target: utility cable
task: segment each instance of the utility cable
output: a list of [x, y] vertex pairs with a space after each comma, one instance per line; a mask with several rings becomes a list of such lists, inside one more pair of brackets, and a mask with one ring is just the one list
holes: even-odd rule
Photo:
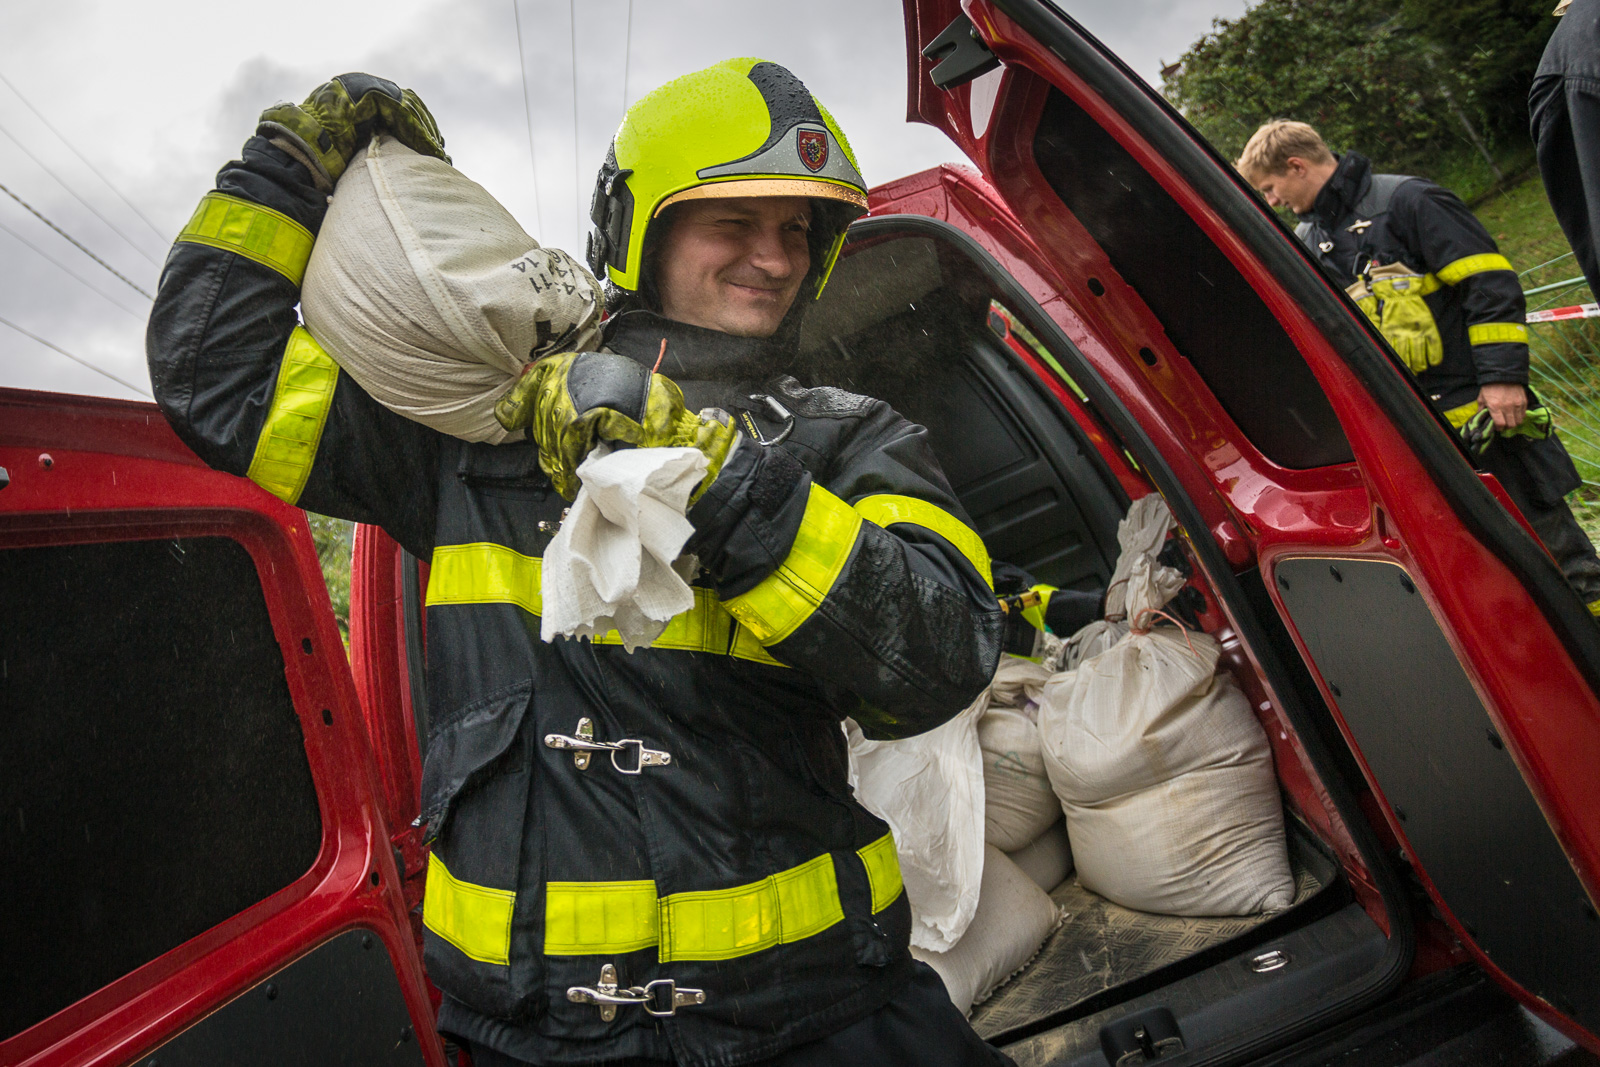
[[511, 0], [516, 26], [516, 39], [522, 78], [522, 95], [524, 106], [534, 193], [539, 236], [542, 242], [546, 237], [542, 217], [542, 207], [539, 193], [536, 161], [527, 78], [526, 61], [520, 26], [520, 14], [518, 0]]
[[32, 152], [5, 127], [0, 124], [0, 132], [12, 141], [17, 147], [90, 212], [121, 238], [140, 255], [155, 266], [160, 263], [101, 213]]
[[145, 224], [158, 239], [164, 242], [169, 241], [169, 236], [163, 233], [80, 151], [30, 102], [10, 80], [0, 73], [0, 83], [4, 83], [33, 114], [81, 161]]
[[10, 197], [106, 270], [147, 299], [153, 300], [153, 296], [130, 280], [34, 208], [2, 183], [0, 183], [0, 191]]
[[573, 168], [574, 178], [575, 216], [578, 237], [582, 237], [584, 228], [583, 223], [582, 185], [580, 179], [579, 149], [578, 106], [578, 76], [576, 60], [575, 27], [575, 0], [569, 0], [569, 32], [572, 78], [572, 113], [574, 148]]
[[629, 101], [629, 77], [631, 61], [631, 31], [633, 11], [633, 0], [628, 0], [625, 39], [623, 109], [625, 114]]
[[127, 308], [92, 284], [16, 231], [0, 222], [0, 229], [50, 262], [70, 277], [118, 308], [141, 322], [145, 320], [146, 316]]
[[77, 356], [55, 344], [0, 316], [0, 324], [7, 326], [79, 364], [135, 392], [152, 399], [152, 395], [148, 390], [127, 381], [89, 361]]

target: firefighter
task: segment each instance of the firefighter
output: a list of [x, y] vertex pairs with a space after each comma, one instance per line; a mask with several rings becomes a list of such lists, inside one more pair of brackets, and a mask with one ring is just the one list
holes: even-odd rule
[[[430, 717], [420, 820], [432, 845], [423, 915], [428, 975], [444, 994], [439, 1028], [470, 1046], [477, 1064], [627, 1062], [976, 1064], [1009, 1062], [974, 1035], [931, 970], [908, 956], [909, 913], [890, 829], [853, 800], [840, 720], [851, 716], [871, 738], [912, 736], [948, 720], [983, 691], [996, 667], [1002, 622], [985, 550], [929, 450], [925, 433], [877, 400], [784, 377], [802, 307], [821, 291], [850, 221], [866, 211], [866, 188], [840, 127], [792, 74], [774, 63], [732, 59], [669, 83], [630, 107], [598, 177], [590, 253], [611, 287], [605, 351], [553, 356], [524, 375], [496, 413], [529, 439], [496, 446], [450, 439], [381, 407], [341, 370], [297, 321], [298, 286], [334, 182], [375, 129], [446, 160], [436, 125], [415, 94], [367, 74], [342, 75], [316, 89], [304, 104], [271, 107], [168, 255], [147, 336], [157, 400], [179, 435], [206, 461], [314, 511], [379, 525], [432, 568], [426, 597]], [[650, 648], [629, 653], [614, 639], [540, 641], [540, 558], [576, 485], [575, 464], [599, 441], [700, 447], [711, 468], [690, 510], [697, 600]]]
[[1287, 205], [1301, 220], [1296, 232], [1328, 275], [1351, 294], [1384, 335], [1436, 407], [1459, 432], [1481, 468], [1494, 474], [1550, 551], [1572, 587], [1596, 615], [1600, 615], [1600, 558], [1564, 500], [1581, 483], [1573, 462], [1553, 431], [1550, 413], [1528, 389], [1529, 363], [1524, 300], [1516, 273], [1485, 229], [1458, 197], [1426, 179], [1373, 173], [1368, 159], [1354, 151], [1335, 157], [1310, 125], [1279, 120], [1264, 125], [1250, 138], [1236, 166], [1273, 206]]
[[1593, 293], [1600, 297], [1600, 0], [1564, 0], [1554, 12], [1563, 19], [1549, 39], [1534, 78], [1529, 97], [1531, 134], [1537, 148], [1537, 159], [1549, 201]]

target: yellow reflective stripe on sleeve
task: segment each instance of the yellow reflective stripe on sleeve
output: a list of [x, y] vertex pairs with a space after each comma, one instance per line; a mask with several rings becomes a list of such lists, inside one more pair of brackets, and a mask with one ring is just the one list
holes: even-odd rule
[[872, 893], [872, 909], [875, 914], [892, 904], [899, 896], [903, 889], [902, 877], [895, 843], [891, 832], [857, 851], [866, 869]]
[[882, 527], [902, 523], [920, 526], [940, 535], [969, 559], [989, 586], [993, 588], [992, 565], [986, 547], [977, 533], [954, 516], [938, 506], [921, 499], [902, 495], [883, 494], [865, 497], [854, 505], [855, 510], [868, 520]]
[[649, 880], [610, 882], [552, 882], [547, 884], [545, 923], [545, 953], [549, 955], [602, 955], [633, 951], [656, 944], [658, 940], [658, 902], [655, 883]]
[[1444, 411], [1442, 414], [1453, 427], [1458, 430], [1478, 412], [1480, 406], [1475, 399], [1463, 405]]
[[426, 879], [423, 916], [424, 925], [472, 959], [491, 964], [508, 965], [512, 918], [515, 901], [515, 892], [476, 885], [454, 878], [436, 852], [430, 856]]
[[505, 546], [492, 543], [472, 543], [437, 547], [434, 553], [427, 590], [427, 607], [455, 604], [502, 603], [514, 604], [535, 615], [540, 614], [542, 606], [542, 560], [537, 557], [525, 556]]
[[1472, 275], [1493, 271], [1514, 271], [1512, 264], [1505, 256], [1495, 253], [1484, 253], [1464, 257], [1448, 264], [1434, 273], [1443, 284], [1454, 286]]
[[831, 855], [825, 853], [808, 862], [749, 885], [724, 890], [673, 894], [661, 899], [659, 959], [663, 962], [674, 960], [721, 960], [749, 954], [783, 943], [790, 943], [818, 934], [844, 919]]
[[296, 503], [310, 474], [334, 396], [340, 368], [303, 327], [296, 327], [288, 340], [271, 400], [246, 477], [292, 505]]
[[734, 658], [743, 659], [771, 666], [787, 668], [787, 665], [774, 658], [759, 641], [751, 630], [741, 624], [733, 623], [733, 641], [730, 653]]
[[1468, 326], [1468, 336], [1470, 344], [1475, 345], [1498, 343], [1527, 343], [1528, 334], [1526, 325], [1519, 323], [1481, 323]]
[[281, 212], [224, 193], [212, 192], [205, 195], [176, 241], [207, 245], [229, 251], [262, 264], [285, 276], [297, 287], [301, 285], [314, 242], [311, 232]]
[[860, 531], [862, 516], [833, 494], [813, 482], [803, 520], [788, 556], [778, 568], [751, 590], [724, 603], [726, 610], [737, 620], [752, 631], [763, 645], [774, 645], [787, 637], [821, 605], [848, 561]]

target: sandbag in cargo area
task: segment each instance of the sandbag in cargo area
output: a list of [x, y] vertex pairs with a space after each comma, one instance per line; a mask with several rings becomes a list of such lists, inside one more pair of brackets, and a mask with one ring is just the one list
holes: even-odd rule
[[542, 247], [486, 190], [443, 161], [417, 153], [385, 134], [357, 153], [338, 183], [312, 252], [300, 294], [306, 329], [345, 372], [379, 403], [406, 417], [467, 441], [498, 443], [515, 439], [497, 423], [492, 409], [528, 363], [544, 354], [597, 348], [602, 302], [598, 283], [583, 265], [561, 249]]

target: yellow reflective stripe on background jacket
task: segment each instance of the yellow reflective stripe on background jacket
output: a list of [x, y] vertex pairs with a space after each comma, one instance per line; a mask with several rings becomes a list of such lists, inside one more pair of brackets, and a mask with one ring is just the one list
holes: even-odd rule
[[314, 242], [311, 232], [285, 215], [270, 208], [220, 192], [212, 192], [205, 195], [176, 241], [202, 244], [230, 251], [277, 271], [298, 287], [302, 282]]
[[1528, 330], [1524, 323], [1480, 323], [1467, 326], [1469, 343], [1473, 345], [1504, 343], [1528, 343]]
[[296, 504], [312, 469], [336, 389], [340, 368], [303, 327], [296, 327], [289, 339], [278, 372], [275, 388], [246, 477], [290, 504]]
[[1497, 253], [1481, 253], [1458, 259], [1444, 266], [1435, 273], [1439, 281], [1447, 285], [1453, 286], [1473, 275], [1493, 271], [1515, 271], [1512, 265], [1506, 257]]

